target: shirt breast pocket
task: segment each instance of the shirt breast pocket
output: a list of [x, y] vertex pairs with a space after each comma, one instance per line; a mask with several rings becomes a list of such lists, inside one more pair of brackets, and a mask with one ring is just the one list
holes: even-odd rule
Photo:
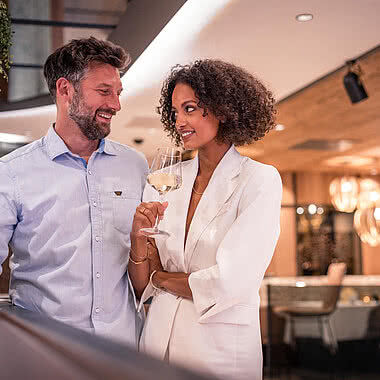
[[114, 228], [123, 233], [128, 234], [131, 232], [132, 226], [133, 217], [135, 213], [136, 207], [141, 203], [141, 199], [139, 198], [137, 194], [125, 192], [126, 191], [114, 191], [112, 194], [112, 202], [113, 222]]

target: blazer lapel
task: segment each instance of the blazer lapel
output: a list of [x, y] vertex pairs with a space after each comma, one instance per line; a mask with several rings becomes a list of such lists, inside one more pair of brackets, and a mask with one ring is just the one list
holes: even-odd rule
[[[189, 230], [186, 243], [185, 252], [185, 265], [187, 269], [191, 260], [198, 241], [201, 235], [210, 223], [218, 214], [224, 205], [232, 195], [238, 184], [238, 176], [240, 172], [241, 163], [245, 158], [240, 155], [233, 145], [226, 153], [216, 168], [194, 214]], [[195, 179], [196, 173], [192, 180], [191, 187]]]

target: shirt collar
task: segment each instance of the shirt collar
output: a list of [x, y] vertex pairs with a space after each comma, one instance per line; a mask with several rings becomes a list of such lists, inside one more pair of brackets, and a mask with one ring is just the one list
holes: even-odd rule
[[61, 138], [56, 132], [54, 128], [55, 124], [53, 124], [49, 129], [46, 137], [46, 141], [47, 151], [49, 156], [51, 160], [53, 160], [60, 155], [70, 152], [68, 148], [64, 142]]
[[118, 150], [116, 148], [115, 144], [111, 143], [111, 141], [107, 139], [102, 139], [100, 142], [99, 148], [98, 149], [100, 153], [104, 153], [103, 152], [109, 155], [116, 155], [118, 154]]
[[[53, 160], [57, 157], [63, 154], [67, 153], [71, 153], [62, 138], [56, 133], [55, 128], [55, 122], [49, 129], [46, 138], [46, 143], [48, 154], [51, 160]], [[101, 139], [98, 149], [97, 148], [98, 153], [103, 153], [111, 155], [117, 155], [117, 151], [114, 147], [109, 141], [105, 139]]]

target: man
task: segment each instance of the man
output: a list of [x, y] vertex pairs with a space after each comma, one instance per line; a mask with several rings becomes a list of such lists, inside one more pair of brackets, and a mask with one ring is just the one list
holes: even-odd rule
[[139, 332], [140, 318], [136, 315], [133, 291], [128, 279], [127, 268], [131, 225], [136, 206], [140, 203], [148, 169], [146, 161], [141, 154], [123, 145], [104, 139], [110, 133], [111, 119], [121, 108], [119, 98], [122, 88], [119, 71], [123, 71], [129, 63], [129, 55], [119, 46], [92, 38], [73, 40], [50, 55], [45, 63], [44, 74], [51, 94], [57, 106], [57, 119], [44, 138], [18, 149], [0, 159], [0, 264], [7, 258], [9, 244], [13, 253], [10, 262], [11, 272], [10, 295], [13, 304], [48, 315], [61, 321], [97, 334], [119, 339], [134, 345]]

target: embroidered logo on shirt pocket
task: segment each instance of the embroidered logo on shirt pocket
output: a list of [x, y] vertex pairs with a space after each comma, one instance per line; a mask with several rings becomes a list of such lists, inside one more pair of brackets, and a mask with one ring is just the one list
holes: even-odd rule
[[110, 194], [112, 194], [113, 222], [115, 229], [123, 233], [128, 234], [131, 232], [133, 218], [136, 208], [141, 202], [141, 200], [138, 195], [132, 192], [128, 192], [124, 190], [115, 190]]

